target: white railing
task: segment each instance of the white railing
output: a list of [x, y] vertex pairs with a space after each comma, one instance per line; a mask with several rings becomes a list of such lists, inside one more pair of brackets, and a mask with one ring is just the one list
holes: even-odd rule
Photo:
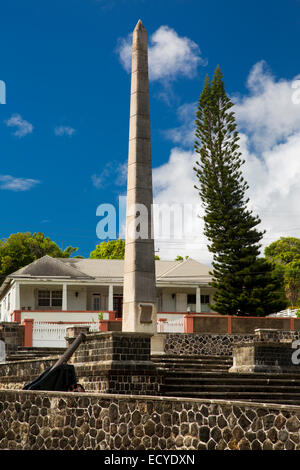
[[66, 328], [74, 326], [89, 326], [91, 331], [98, 331], [98, 323], [91, 322], [73, 325], [71, 324], [57, 324], [42, 322], [36, 322], [36, 320], [33, 324], [32, 341], [32, 347], [66, 347]]
[[296, 311], [297, 313], [299, 309], [295, 308], [297, 309], [288, 309], [280, 311], [280, 312], [268, 315], [268, 317], [282, 317], [297, 318]]
[[157, 321], [157, 332], [160, 333], [184, 333], [184, 319], [183, 317], [178, 319], [172, 320], [168, 319], [165, 321]]

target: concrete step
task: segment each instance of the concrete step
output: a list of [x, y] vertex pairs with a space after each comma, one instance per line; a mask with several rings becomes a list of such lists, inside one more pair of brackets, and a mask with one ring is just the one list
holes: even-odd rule
[[28, 360], [32, 360], [45, 358], [52, 357], [56, 357], [60, 356], [56, 354], [52, 355], [49, 355], [43, 354], [41, 355], [21, 355], [13, 356], [15, 355], [10, 355], [5, 359], [8, 361], [15, 361]]
[[231, 373], [227, 371], [218, 371], [206, 370], [193, 369], [189, 370], [168, 370], [166, 376], [171, 377], [178, 377], [186, 379], [190, 377], [191, 378], [197, 378], [195, 377], [203, 378], [207, 378], [211, 379], [215, 377], [223, 380], [224, 378], [233, 379], [237, 376], [239, 379], [272, 379], [295, 380], [300, 380], [300, 374], [282, 373], [235, 373]]
[[44, 357], [55, 356], [59, 356], [63, 354], [66, 348], [55, 348], [47, 347], [43, 348], [33, 347], [20, 347], [12, 353], [8, 354], [6, 360], [9, 361], [28, 360], [32, 359], [36, 359]]
[[[184, 383], [188, 385], [218, 385], [222, 384], [232, 386], [236, 384], [247, 386], [253, 384], [264, 386], [285, 386], [300, 387], [300, 376], [298, 379], [294, 378], [293, 379], [257, 377], [257, 374], [254, 378], [244, 377], [232, 377], [232, 374], [222, 374], [221, 376], [217, 375], [216, 377], [212, 376], [207, 376], [203, 374], [198, 377], [184, 377]], [[182, 385], [183, 377], [174, 376], [170, 376], [168, 373], [165, 378], [165, 383], [167, 384]]]
[[228, 372], [233, 362], [230, 356], [223, 357], [209, 356], [168, 356], [158, 356], [153, 359], [159, 369], [165, 371], [165, 383], [161, 388], [161, 392], [165, 396], [214, 399], [247, 401], [265, 403], [294, 404], [300, 404], [300, 375], [290, 374], [257, 373], [253, 374], [235, 374]]
[[168, 367], [170, 366], [162, 367], [160, 365], [159, 369], [163, 369], [166, 372], [171, 374], [172, 373], [178, 374], [182, 372], [185, 373], [190, 372], [190, 375], [194, 376], [194, 372], [198, 372], [201, 369], [202, 373], [209, 372], [227, 372], [230, 367], [231, 366], [226, 366], [215, 364], [211, 365], [205, 364], [201, 364], [196, 368], [191, 366], [191, 367], [188, 366], [184, 368], [180, 369], [176, 367]]
[[164, 396], [173, 397], [205, 398], [208, 399], [236, 400], [243, 401], [243, 400], [250, 401], [276, 403], [281, 403], [284, 401], [288, 401], [291, 403], [296, 404], [296, 401], [300, 403], [300, 393], [285, 392], [279, 393], [280, 392], [272, 393], [270, 391], [260, 392], [233, 392], [211, 391], [189, 392], [182, 390], [178, 391], [169, 391], [168, 389], [168, 393], [164, 393]]
[[223, 357], [199, 356], [195, 356], [197, 357], [191, 356], [192, 357], [186, 356], [182, 357], [182, 356], [178, 357], [178, 358], [170, 356], [171, 357], [161, 356], [156, 357], [151, 355], [151, 359], [154, 363], [161, 364], [159, 363], [166, 364], [170, 363], [179, 365], [184, 364], [194, 364], [205, 363], [232, 364], [233, 362], [232, 357]]
[[197, 362], [195, 361], [186, 361], [176, 362], [169, 360], [171, 361], [162, 361], [158, 362], [152, 361], [153, 362], [159, 366], [161, 366], [171, 368], [181, 368], [185, 369], [187, 367], [191, 368], [195, 368], [203, 366], [212, 366], [216, 365], [225, 367], [229, 367], [228, 368], [232, 366], [232, 362], [226, 361], [222, 362], [220, 361], [216, 361], [202, 360]]
[[[182, 391], [199, 393], [197, 392], [219, 392], [221, 389], [221, 392], [233, 392], [237, 393], [244, 392], [266, 392], [274, 394], [275, 393], [283, 393], [287, 392], [294, 393], [298, 394], [300, 399], [300, 386], [288, 385], [282, 385], [278, 386], [272, 385], [270, 392], [266, 389], [266, 385], [262, 384], [257, 384], [253, 383], [249, 384], [208, 384], [192, 384], [182, 383], [180, 387]], [[178, 390], [178, 384], [166, 383], [164, 389], [170, 392]]]
[[49, 347], [51, 346], [45, 347], [36, 347], [30, 346], [32, 347], [19, 346], [17, 349], [17, 351], [48, 351], [50, 352], [54, 350], [61, 351], [63, 351], [67, 348], [61, 347]]
[[180, 371], [185, 372], [190, 370], [192, 374], [195, 371], [205, 371], [222, 370], [227, 371], [232, 365], [232, 359], [227, 359], [216, 360], [215, 358], [211, 358], [207, 357], [195, 359], [183, 358], [176, 359], [172, 358], [150, 359], [156, 364], [158, 368], [163, 369], [166, 371]]
[[158, 354], [151, 354], [151, 359], [163, 360], [168, 359], [172, 359], [176, 361], [185, 360], [190, 360], [197, 359], [195, 360], [202, 359], [213, 359], [218, 361], [220, 360], [227, 359], [232, 361], [232, 356], [226, 355], [222, 356], [214, 355], [182, 355], [162, 354], [164, 355]]

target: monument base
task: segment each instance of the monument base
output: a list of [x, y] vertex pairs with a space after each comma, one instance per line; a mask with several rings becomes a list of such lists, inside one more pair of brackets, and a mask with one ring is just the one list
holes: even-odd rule
[[74, 364], [78, 381], [87, 391], [108, 393], [146, 395], [158, 395], [160, 392], [160, 387], [163, 382], [163, 372], [158, 370], [150, 358], [151, 352], [151, 334], [141, 333], [113, 332], [88, 334], [85, 342], [81, 344], [77, 351], [74, 354], [71, 361]]
[[292, 341], [280, 341], [280, 334], [279, 330], [261, 329], [257, 329], [255, 332], [255, 337], [253, 342], [238, 344], [233, 347], [233, 365], [228, 371], [232, 373], [270, 373], [274, 374], [289, 373], [297, 374], [300, 373], [300, 365], [293, 364], [292, 355], [294, 351], [292, 347]]
[[165, 353], [164, 347], [165, 345], [165, 340], [166, 334], [162, 333], [156, 333], [158, 334], [154, 334], [151, 339], [151, 354], [152, 354], [159, 355], [157, 354], [164, 355]]

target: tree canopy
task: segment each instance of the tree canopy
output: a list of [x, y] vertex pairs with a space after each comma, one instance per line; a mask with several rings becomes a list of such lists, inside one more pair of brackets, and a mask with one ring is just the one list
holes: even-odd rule
[[295, 262], [296, 260], [300, 260], [300, 239], [292, 237], [282, 237], [278, 240], [273, 242], [267, 247], [266, 247], [264, 251], [266, 258], [274, 262], [283, 264], [285, 265], [291, 262]]
[[273, 263], [274, 269], [278, 274], [279, 277], [281, 275], [287, 299], [293, 307], [296, 304], [300, 296], [300, 239], [293, 237], [281, 237], [280, 239], [271, 243], [264, 251], [266, 258]]
[[125, 255], [125, 241], [121, 239], [111, 240], [101, 242], [100, 244], [96, 246], [95, 250], [90, 253], [90, 258], [93, 259], [120, 259], [118, 260], [124, 259]]
[[242, 159], [239, 144], [239, 138], [233, 110], [233, 104], [226, 93], [221, 70], [218, 66], [211, 82], [207, 75], [198, 103], [196, 118], [196, 132], [195, 151], [200, 156], [194, 167], [199, 183], [198, 191], [205, 211], [204, 220], [204, 232], [209, 242], [208, 248], [213, 254], [213, 281], [211, 285], [216, 289], [213, 308], [221, 314], [266, 315], [284, 307], [277, 278], [272, 275], [272, 265], [263, 259], [259, 259], [260, 243], [264, 233], [256, 228], [262, 222], [247, 209], [249, 199], [245, 196], [249, 186], [242, 176], [242, 165], [246, 162]]
[[184, 259], [186, 260], [190, 257], [187, 255], [184, 257], [180, 255], [177, 255], [175, 259], [173, 260], [176, 261], [183, 261]]
[[45, 255], [56, 257], [68, 258], [79, 249], [69, 246], [65, 250], [61, 250], [56, 243], [42, 233], [39, 232], [31, 234], [29, 231], [24, 233], [11, 234], [8, 239], [0, 240], [0, 282], [2, 283], [7, 275], [12, 273], [38, 259]]
[[[97, 245], [95, 249], [90, 254], [90, 259], [116, 259], [123, 260], [125, 257], [125, 240], [118, 239], [116, 240], [110, 240], [104, 241]], [[154, 255], [155, 260], [160, 260], [160, 257], [158, 255]]]

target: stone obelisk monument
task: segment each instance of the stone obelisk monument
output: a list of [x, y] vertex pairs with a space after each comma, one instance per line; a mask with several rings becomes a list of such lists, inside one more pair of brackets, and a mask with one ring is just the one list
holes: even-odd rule
[[[123, 301], [123, 312], [122, 331], [108, 331], [87, 335], [86, 340], [78, 352], [77, 371], [80, 375], [80, 363], [91, 362], [94, 376], [85, 378], [84, 387], [90, 391], [98, 391], [102, 393], [152, 395], [157, 395], [164, 380], [163, 372], [151, 359], [151, 351], [156, 352], [157, 348], [152, 348], [153, 343], [164, 336], [155, 335], [157, 310], [156, 305], [154, 242], [151, 236], [152, 172], [150, 144], [150, 126], [147, 51], [147, 33], [140, 20], [133, 33], [132, 77], [131, 92], [129, 150], [125, 251]], [[160, 344], [159, 354], [163, 348]]]
[[150, 124], [147, 32], [140, 19], [133, 31], [132, 58], [130, 115], [129, 144], [127, 192], [126, 225], [125, 248], [122, 331], [127, 332], [133, 332], [156, 333], [157, 327], [156, 285], [155, 272], [154, 245], [152, 225], [152, 173]]

